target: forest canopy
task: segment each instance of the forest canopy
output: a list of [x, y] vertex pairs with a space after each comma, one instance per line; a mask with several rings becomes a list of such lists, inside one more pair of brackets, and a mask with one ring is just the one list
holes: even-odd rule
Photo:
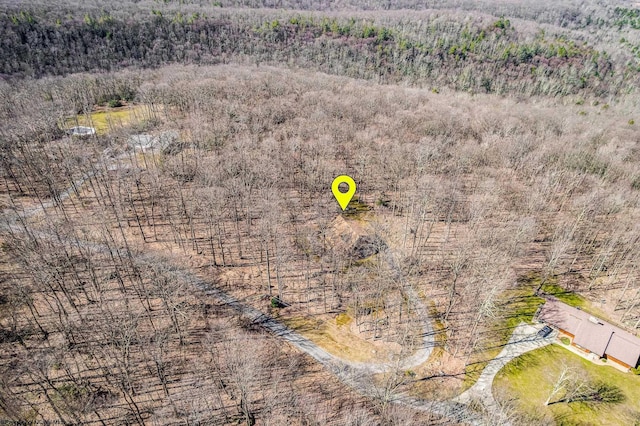
[[[622, 57], [608, 47], [603, 48], [600, 33], [607, 32], [605, 19], [571, 15], [574, 29], [565, 31], [553, 26], [534, 28], [529, 22], [481, 13], [447, 12], [432, 9], [419, 12], [418, 19], [408, 19], [403, 11], [366, 12], [320, 11], [241, 10], [188, 4], [180, 8], [170, 2], [127, 3], [128, 15], [114, 8], [85, 6], [74, 9], [41, 5], [37, 7], [5, 6], [0, 19], [0, 32], [3, 54], [0, 60], [0, 72], [6, 75], [37, 77], [87, 71], [115, 70], [131, 66], [155, 67], [174, 62], [200, 64], [217, 64], [237, 61], [254, 64], [284, 64], [352, 77], [371, 79], [382, 82], [403, 82], [436, 88], [444, 86], [471, 92], [530, 95], [574, 95], [608, 97], [631, 93], [638, 85], [633, 37], [626, 37]], [[585, 37], [582, 28], [588, 29], [595, 35]], [[528, 14], [515, 9], [514, 13]]]
[[[536, 316], [544, 302], [556, 299], [569, 311], [580, 309], [594, 327], [605, 322], [632, 337], [640, 332], [640, 129], [638, 107], [639, 9], [629, 4], [589, 0], [544, 1], [274, 0], [7, 1], [0, 0], [0, 253], [0, 424], [94, 424], [355, 425], [548, 424], [595, 420], [625, 426], [640, 419], [640, 375], [633, 359], [586, 356]], [[331, 182], [347, 174], [357, 187], [346, 205], [336, 203]]]

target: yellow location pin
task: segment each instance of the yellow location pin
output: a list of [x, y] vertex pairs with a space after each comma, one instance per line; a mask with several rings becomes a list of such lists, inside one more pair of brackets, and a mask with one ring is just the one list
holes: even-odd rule
[[[340, 175], [333, 180], [332, 187], [332, 192], [342, 209], [342, 211], [346, 209], [354, 194], [356, 190], [356, 185], [354, 181], [350, 176], [344, 175]], [[348, 191], [345, 193], [340, 192], [339, 187], [340, 183], [346, 183], [349, 187]]]

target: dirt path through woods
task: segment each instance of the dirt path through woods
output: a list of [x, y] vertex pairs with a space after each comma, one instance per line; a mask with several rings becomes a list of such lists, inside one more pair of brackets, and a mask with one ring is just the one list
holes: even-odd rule
[[[374, 398], [383, 398], [389, 403], [408, 405], [416, 409], [430, 412], [451, 419], [457, 423], [474, 424], [482, 424], [478, 415], [463, 403], [455, 401], [440, 401], [419, 399], [400, 394], [388, 394], [373, 382], [372, 375], [406, 370], [426, 362], [432, 352], [435, 341], [428, 310], [415, 291], [409, 284], [405, 283], [404, 290], [422, 326], [422, 344], [412, 355], [392, 363], [361, 363], [347, 361], [329, 353], [310, 340], [264, 313], [239, 301], [230, 295], [188, 271], [180, 268], [179, 273], [185, 281], [191, 284], [207, 295], [234, 309], [243, 316], [281, 338], [319, 362], [346, 384], [355, 389], [358, 393]], [[101, 168], [76, 180], [73, 185], [58, 195], [56, 200], [52, 200], [22, 211], [19, 219], [14, 212], [8, 209], [2, 212], [5, 220], [1, 227], [11, 232], [25, 233], [42, 238], [48, 238], [59, 241], [59, 236], [25, 230], [26, 223], [22, 220], [38, 214], [71, 196], [88, 180], [100, 172], [112, 169], [128, 154], [123, 154], [103, 163]], [[109, 247], [90, 241], [79, 242], [75, 240], [74, 244], [84, 244], [94, 250], [111, 251]], [[391, 252], [388, 261], [397, 275], [401, 273]], [[143, 260], [158, 261], [158, 257], [144, 254], [138, 256]]]

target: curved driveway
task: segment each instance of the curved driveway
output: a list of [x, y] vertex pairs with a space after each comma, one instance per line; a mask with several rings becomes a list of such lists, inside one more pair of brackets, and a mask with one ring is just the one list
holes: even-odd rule
[[492, 391], [492, 384], [496, 374], [511, 360], [525, 353], [545, 346], [553, 342], [555, 338], [555, 332], [545, 338], [541, 338], [536, 334], [542, 326], [537, 327], [524, 323], [520, 323], [514, 330], [510, 339], [498, 356], [491, 360], [483, 370], [477, 382], [470, 388], [454, 399], [456, 401], [467, 404], [473, 400], [479, 400], [488, 408], [497, 408], [497, 404]]
[[[310, 340], [253, 307], [244, 304], [226, 293], [187, 271], [181, 270], [184, 278], [206, 294], [233, 308], [243, 315], [317, 360], [339, 378], [362, 394], [374, 397], [380, 396], [369, 377], [373, 374], [397, 370], [406, 370], [426, 362], [432, 352], [435, 342], [433, 330], [427, 309], [411, 286], [406, 283], [391, 251], [386, 259], [397, 277], [403, 284], [404, 291], [411, 302], [422, 327], [422, 345], [414, 354], [396, 363], [359, 363], [343, 360], [329, 353]], [[395, 395], [392, 402], [408, 405], [416, 409], [432, 412], [462, 423], [480, 424], [480, 417], [466, 406], [472, 401], [481, 401], [487, 409], [497, 411], [497, 405], [491, 390], [493, 380], [498, 371], [510, 360], [527, 352], [549, 344], [553, 339], [552, 335], [542, 340], [536, 336], [537, 329], [531, 325], [521, 324], [515, 329], [511, 338], [499, 355], [488, 363], [477, 382], [465, 392], [452, 400], [443, 402], [437, 401], [422, 400], [404, 395]], [[118, 167], [119, 160], [126, 158], [129, 154], [125, 153], [109, 158], [110, 150], [106, 149], [102, 154], [103, 169], [95, 168], [75, 181], [71, 186], [57, 195], [58, 202], [69, 197], [88, 180], [104, 170], [112, 170]], [[56, 200], [50, 200], [40, 205], [23, 210], [20, 216], [31, 217], [56, 204]], [[7, 216], [7, 223], [0, 226], [13, 232], [25, 232], [24, 228], [14, 225], [17, 218], [9, 209], [2, 212]], [[86, 240], [85, 244], [99, 250], [109, 248]], [[48, 234], [45, 238], [55, 238]]]

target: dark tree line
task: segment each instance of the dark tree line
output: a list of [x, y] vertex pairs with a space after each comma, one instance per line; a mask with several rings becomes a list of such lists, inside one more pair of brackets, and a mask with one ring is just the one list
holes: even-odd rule
[[157, 67], [171, 62], [205, 64], [213, 64], [240, 61], [255, 63], [286, 63], [318, 69], [325, 72], [388, 82], [405, 80], [422, 85], [445, 86], [478, 92], [519, 93], [530, 95], [555, 95], [577, 94], [601, 96], [615, 94], [632, 86], [636, 80], [632, 72], [618, 78], [627, 65], [614, 63], [606, 52], [598, 51], [577, 41], [560, 37], [540, 35], [533, 37], [514, 28], [508, 19], [491, 20], [486, 17], [463, 23], [455, 19], [428, 15], [426, 24], [416, 24], [401, 18], [377, 22], [368, 18], [348, 18], [316, 15], [305, 16], [289, 12], [274, 14], [218, 12], [209, 17], [202, 13], [189, 14], [178, 11], [144, 10], [128, 18], [112, 15], [107, 12], [61, 16], [54, 11], [45, 15], [38, 9], [26, 12], [8, 11], [0, 17], [0, 37], [3, 54], [0, 60], [0, 72], [9, 75], [36, 77], [85, 71], [114, 70], [130, 66]]

